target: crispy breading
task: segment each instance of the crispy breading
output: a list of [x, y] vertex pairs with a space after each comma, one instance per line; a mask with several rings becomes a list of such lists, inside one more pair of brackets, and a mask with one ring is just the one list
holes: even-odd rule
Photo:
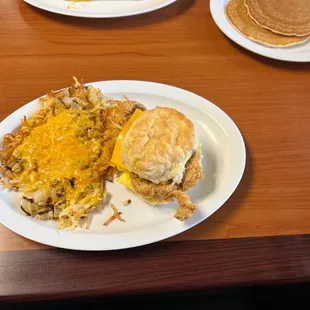
[[156, 184], [152, 182], [145, 179], [141, 179], [137, 174], [131, 173], [131, 181], [136, 193], [144, 197], [151, 197], [158, 201], [159, 202], [165, 202], [167, 197], [170, 193], [176, 189], [176, 185], [172, 183], [168, 184], [160, 183], [161, 184]]
[[186, 165], [186, 169], [183, 177], [182, 182], [179, 187], [179, 190], [184, 191], [186, 191], [191, 188], [195, 186], [198, 182], [204, 178], [201, 164], [201, 160], [202, 154], [198, 151], [196, 151], [187, 163]]
[[141, 196], [145, 197], [149, 197], [153, 199], [157, 203], [161, 203], [173, 201], [175, 198], [179, 202], [179, 207], [175, 215], [176, 218], [182, 221], [191, 217], [196, 209], [196, 205], [192, 203], [189, 197], [185, 192], [185, 191], [194, 186], [201, 180], [203, 179], [203, 170], [201, 164], [201, 153], [198, 151], [196, 151], [186, 165], [186, 170], [181, 184], [167, 183], [154, 184], [153, 182], [143, 179], [139, 178], [139, 176], [131, 172], [131, 181], [135, 191]]
[[178, 220], [183, 221], [192, 217], [193, 213], [195, 212], [197, 208], [195, 204], [191, 202], [190, 198], [185, 192], [181, 191], [178, 190], [171, 193], [168, 197], [169, 198], [176, 198], [179, 204], [179, 208], [178, 208], [176, 213], [175, 216]]

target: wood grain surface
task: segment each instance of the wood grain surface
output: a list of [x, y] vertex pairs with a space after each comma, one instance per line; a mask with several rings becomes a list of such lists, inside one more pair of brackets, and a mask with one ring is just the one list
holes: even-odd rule
[[[211, 19], [208, 0], [180, 0], [166, 8], [149, 14], [128, 18], [102, 20], [80, 19], [57, 15], [36, 9], [19, 0], [0, 0], [1, 9], [0, 28], [0, 78], [0, 118], [2, 119], [26, 103], [52, 89], [57, 89], [71, 84], [71, 76], [75, 75], [87, 82], [99, 80], [124, 79], [146, 80], [171, 84], [194, 92], [205, 97], [220, 107], [236, 122], [244, 137], [247, 147], [247, 166], [243, 180], [231, 199], [217, 212], [202, 224], [168, 241], [213, 239], [279, 235], [289, 235], [310, 233], [310, 197], [309, 193], [310, 173], [310, 103], [310, 63], [296, 64], [276, 61], [257, 56], [239, 47], [224, 36]], [[43, 246], [24, 239], [2, 227], [0, 231], [0, 251], [43, 248]]]
[[7, 300], [17, 300], [61, 299], [79, 297], [110, 296], [128, 294], [146, 294], [165, 292], [191, 290], [225, 288], [234, 286], [243, 287], [253, 285], [266, 284], [308, 282], [310, 278], [310, 236], [305, 236], [251, 238], [201, 241], [167, 242], [128, 250], [105, 252], [82, 252], [53, 249], [4, 252], [0, 255], [0, 301]]

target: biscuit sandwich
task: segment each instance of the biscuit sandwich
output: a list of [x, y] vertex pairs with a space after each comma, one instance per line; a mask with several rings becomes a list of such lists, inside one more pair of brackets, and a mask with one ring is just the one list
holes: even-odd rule
[[197, 209], [196, 205], [192, 203], [186, 191], [196, 185], [199, 181], [203, 179], [203, 170], [201, 162], [202, 158], [202, 151], [194, 125], [185, 115], [174, 109], [166, 107], [157, 107], [151, 110], [143, 111], [137, 109], [124, 127], [117, 140], [111, 161], [122, 173], [117, 180], [135, 193], [148, 203], [152, 205], [158, 205], [177, 200], [180, 205], [174, 217], [182, 221], [190, 218]]

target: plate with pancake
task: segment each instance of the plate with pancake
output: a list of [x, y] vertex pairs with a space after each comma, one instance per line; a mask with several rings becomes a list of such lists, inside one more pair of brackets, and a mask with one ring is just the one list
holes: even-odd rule
[[159, 241], [184, 232], [206, 219], [223, 206], [238, 186], [244, 171], [246, 159], [245, 145], [241, 134], [234, 122], [218, 107], [203, 97], [182, 89], [158, 83], [138, 81], [105, 81], [82, 85], [77, 79], [71, 87], [50, 93], [25, 105], [6, 118], [0, 125], [0, 135], [3, 140], [0, 150], [1, 187], [0, 192], [1, 207], [0, 222], [13, 231], [31, 240], [56, 247], [79, 250], [113, 250], [140, 246]]
[[41, 9], [59, 14], [71, 16], [89, 18], [109, 18], [131, 16], [145, 13], [160, 9], [171, 4], [177, 0], [23, 0], [27, 3]]
[[210, 0], [210, 6], [211, 14], [216, 24], [224, 34], [236, 43], [246, 49], [260, 55], [274, 59], [295, 62], [310, 62], [310, 2], [307, 0], [290, 1], [284, 0]]

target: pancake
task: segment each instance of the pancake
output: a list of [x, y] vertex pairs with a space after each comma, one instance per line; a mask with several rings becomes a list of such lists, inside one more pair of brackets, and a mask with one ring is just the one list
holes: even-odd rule
[[310, 0], [245, 0], [245, 5], [251, 18], [260, 26], [279, 34], [290, 36], [304, 36], [310, 34]]
[[244, 4], [244, 0], [231, 0], [227, 5], [225, 11], [226, 16], [229, 21], [234, 28], [244, 36], [253, 41], [270, 47], [285, 47], [300, 44], [306, 41], [310, 37], [306, 36], [300, 37], [293, 36], [289, 37], [274, 33], [261, 27], [254, 22], [250, 17]]

